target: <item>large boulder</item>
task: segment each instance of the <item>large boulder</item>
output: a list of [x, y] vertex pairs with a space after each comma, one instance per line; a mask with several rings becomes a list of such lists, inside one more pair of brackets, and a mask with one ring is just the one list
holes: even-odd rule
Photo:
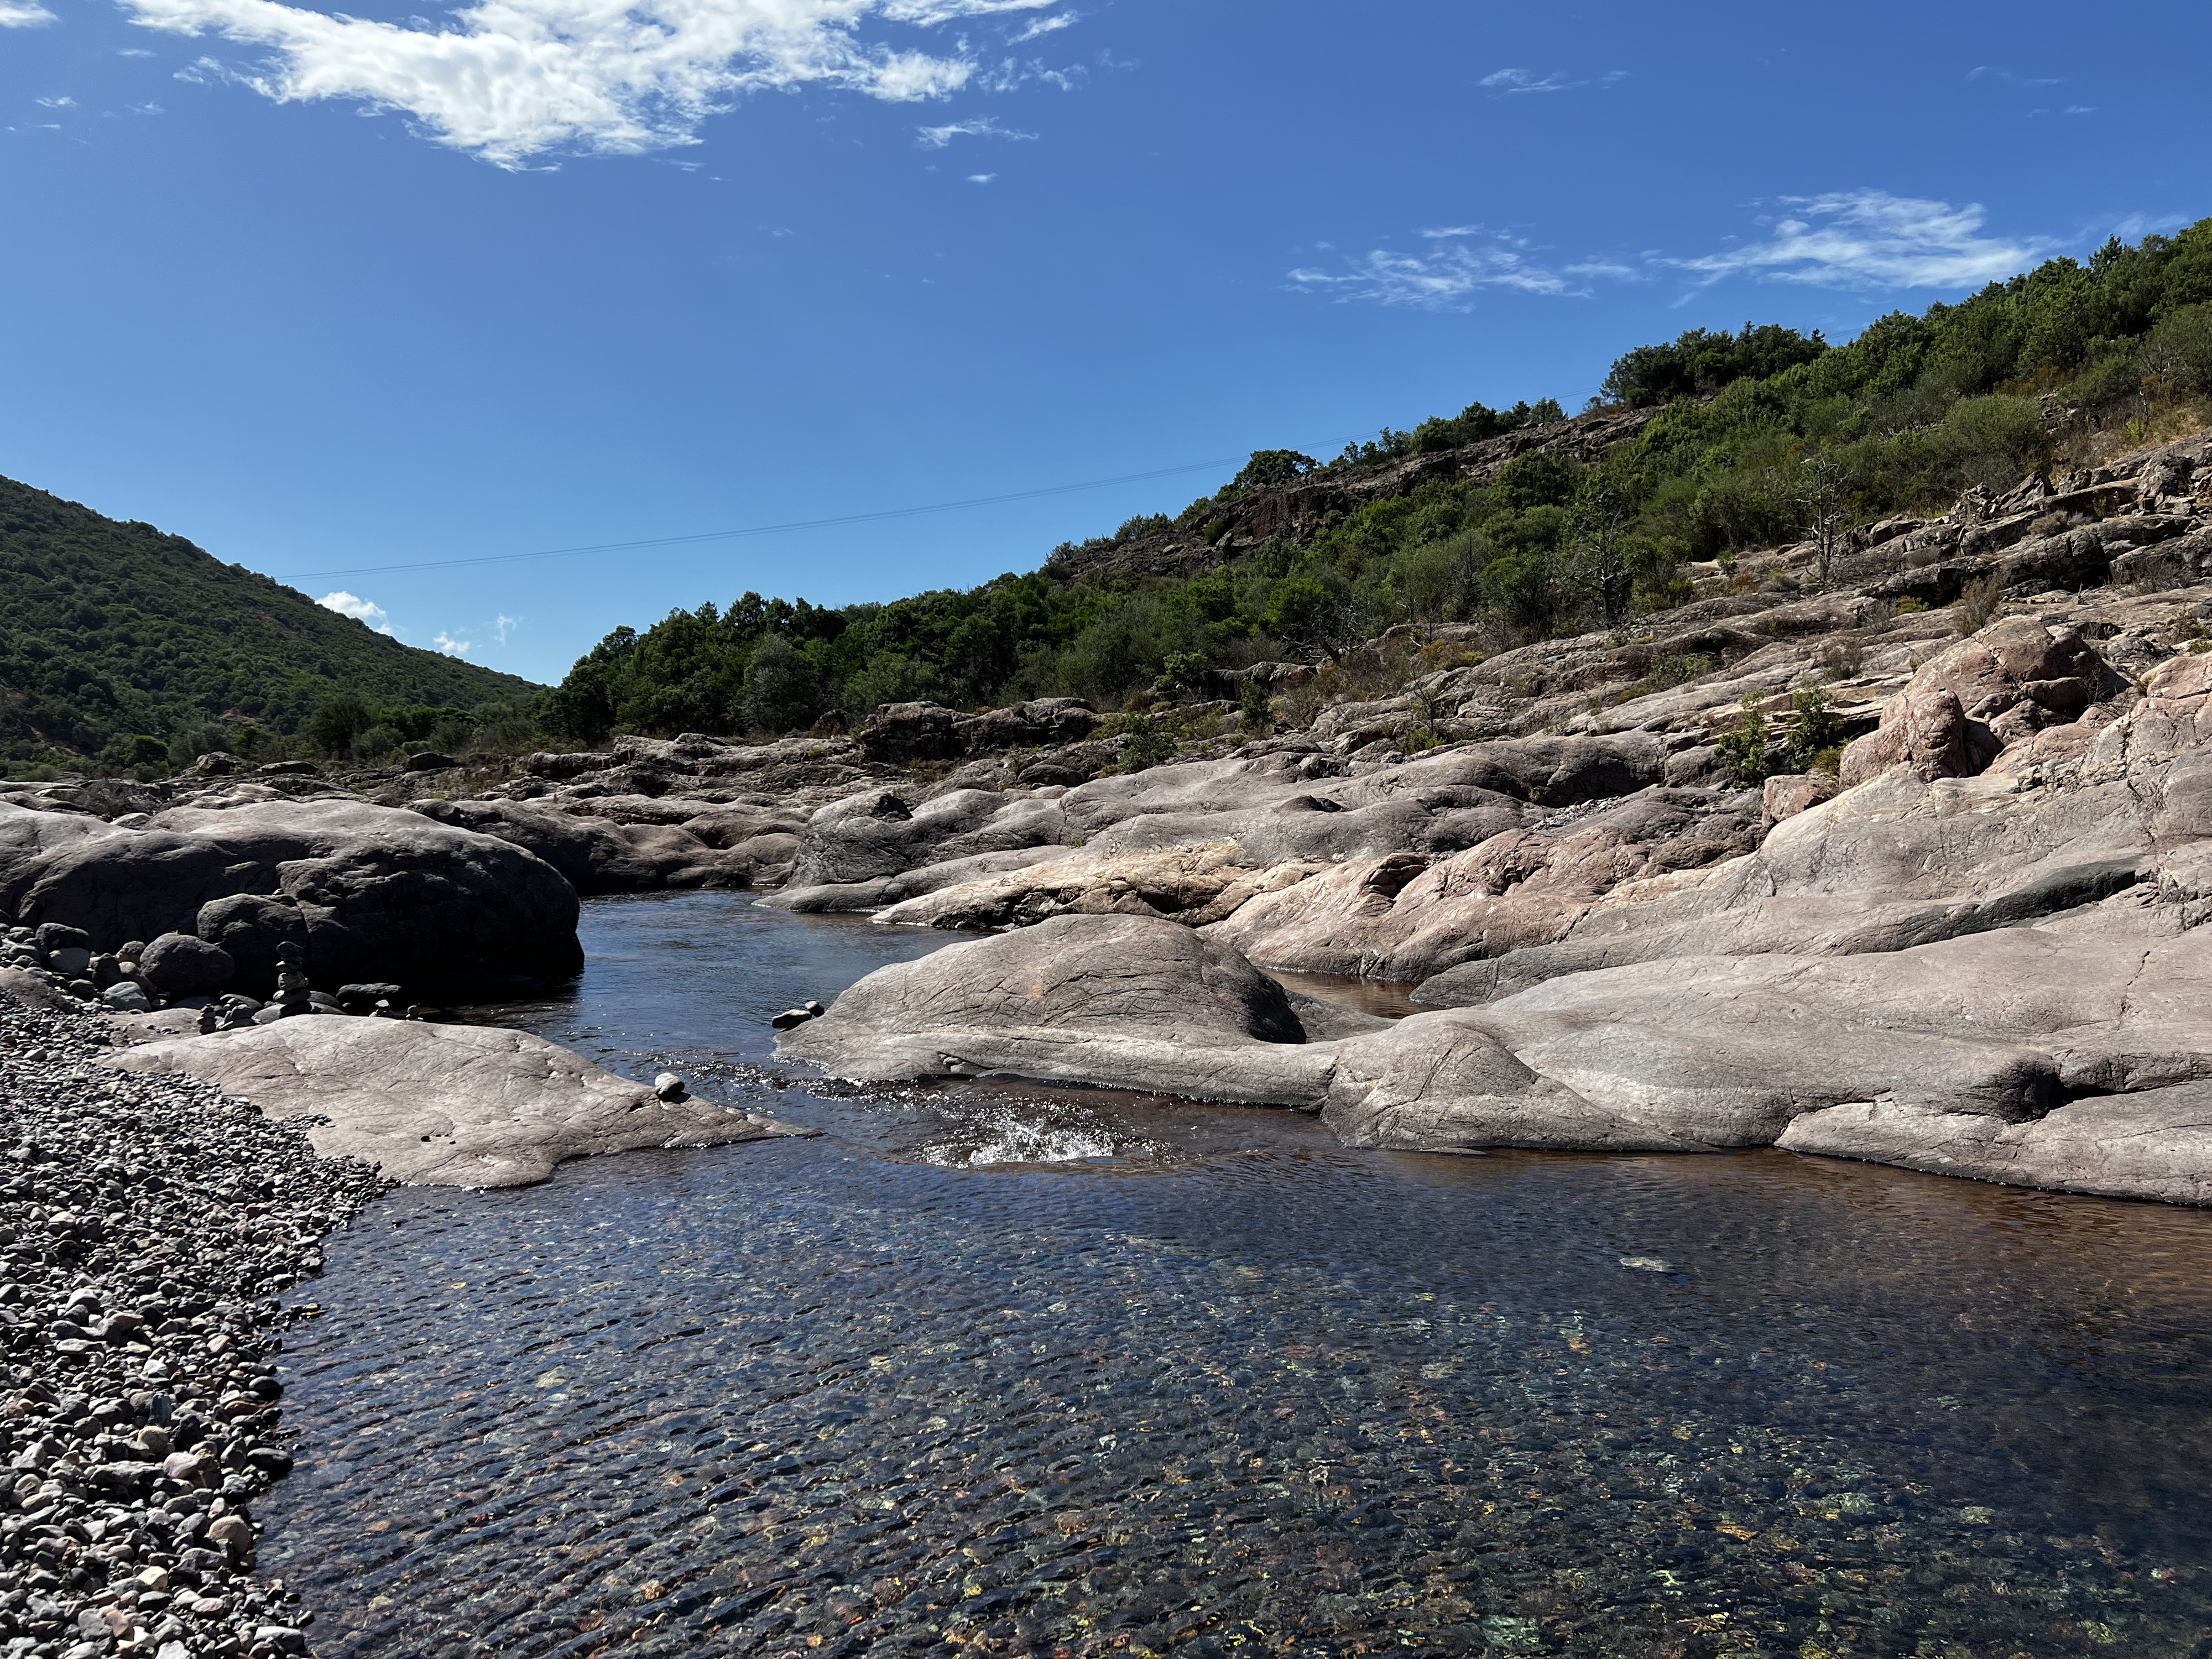
[[169, 933], [152, 940], [139, 959], [140, 978], [159, 994], [171, 999], [217, 993], [228, 987], [237, 972], [234, 959], [222, 949], [191, 935]]
[[948, 948], [916, 961], [878, 969], [841, 996], [827, 1015], [782, 1035], [778, 1051], [857, 1081], [1003, 1073], [1045, 1080], [1094, 1081], [1212, 1099], [1318, 1107], [1325, 1102], [1334, 1054], [1324, 1045], [1309, 1045], [1297, 999], [1233, 951], [1164, 919], [1125, 915], [1064, 915], [1014, 933]]
[[1841, 779], [1848, 787], [1894, 766], [1906, 766], [1923, 780], [1975, 775], [1987, 768], [2004, 749], [2049, 726], [2067, 724], [2124, 689], [2125, 684], [2077, 630], [2050, 629], [2030, 617], [1999, 620], [1936, 655], [1883, 708], [1879, 730], [1849, 744], [1842, 757]]
[[278, 945], [300, 945], [310, 975], [321, 983], [392, 979], [413, 985], [514, 977], [540, 981], [571, 974], [580, 965], [575, 892], [550, 866], [505, 841], [435, 823], [415, 812], [344, 799], [167, 810], [139, 830], [0, 806], [0, 908], [23, 922], [62, 921], [82, 928], [103, 948], [170, 933], [190, 933], [228, 952], [246, 986], [272, 981]]
[[309, 1137], [319, 1155], [357, 1158], [406, 1183], [479, 1188], [512, 1187], [544, 1180], [566, 1158], [651, 1147], [717, 1146], [796, 1133], [782, 1124], [696, 1100], [663, 1102], [651, 1087], [609, 1073], [567, 1049], [519, 1030], [326, 1016], [290, 1019], [230, 1032], [153, 1042], [124, 1051], [105, 1062], [125, 1072], [188, 1075], [254, 1104], [272, 1118], [309, 1117]]

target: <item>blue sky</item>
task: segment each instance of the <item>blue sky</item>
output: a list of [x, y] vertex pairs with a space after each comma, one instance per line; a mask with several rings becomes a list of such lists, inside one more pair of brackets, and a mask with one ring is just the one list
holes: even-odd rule
[[[1844, 337], [1881, 312], [1952, 298], [2035, 259], [2212, 214], [2203, 162], [2212, 106], [2195, 88], [2212, 18], [2200, 5], [1510, 6], [1406, 0], [494, 0], [427, 16], [377, 0], [343, 15], [275, 0], [0, 0], [0, 316], [8, 332], [0, 471], [354, 605], [404, 640], [548, 680], [611, 626], [753, 589], [836, 604], [986, 580], [1139, 511], [1176, 511], [1261, 446], [1328, 454], [1386, 424], [1550, 394], [1578, 407], [1620, 350], [1692, 327], [1778, 320]], [[853, 516], [1158, 472], [1150, 481], [785, 534], [416, 570], [388, 568]]]

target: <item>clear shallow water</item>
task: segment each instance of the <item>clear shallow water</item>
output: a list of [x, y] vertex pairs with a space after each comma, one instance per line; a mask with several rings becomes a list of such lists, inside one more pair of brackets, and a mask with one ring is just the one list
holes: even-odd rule
[[768, 1014], [944, 939], [786, 917], [719, 895], [588, 905], [589, 967], [575, 997], [507, 1015], [641, 1073], [674, 1060], [701, 1088], [823, 1127], [820, 1139], [572, 1164], [547, 1186], [508, 1194], [400, 1192], [332, 1244], [284, 1369], [301, 1462], [268, 1506], [263, 1565], [307, 1592], [324, 1654], [1427, 1653], [2196, 1656], [2212, 1626], [2212, 1215], [2024, 1193], [1777, 1153], [1724, 1158], [1420, 1158], [1346, 1152], [1295, 1115], [1004, 1088], [811, 1092], [765, 1073]]

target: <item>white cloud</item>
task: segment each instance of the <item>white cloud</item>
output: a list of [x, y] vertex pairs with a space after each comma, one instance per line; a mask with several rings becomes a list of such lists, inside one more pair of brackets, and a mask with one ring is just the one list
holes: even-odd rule
[[137, 48], [127, 48], [119, 50], [118, 55], [130, 58], [152, 58], [156, 55], [149, 50]]
[[1985, 65], [1975, 67], [1966, 76], [1970, 82], [1989, 79], [2021, 88], [2034, 88], [2062, 84], [2061, 79], [2052, 77], [2021, 77], [2003, 68]]
[[1304, 289], [1333, 295], [1339, 301], [1360, 301], [1437, 310], [1466, 310], [1476, 291], [1486, 288], [1506, 288], [1544, 295], [1563, 295], [1574, 291], [1563, 276], [1531, 259], [1525, 240], [1490, 232], [1481, 226], [1463, 226], [1423, 232], [1424, 237], [1451, 244], [1422, 255], [1376, 249], [1335, 272], [1304, 267], [1288, 273], [1289, 282]]
[[1984, 236], [1986, 211], [1978, 204], [1956, 206], [1943, 202], [1893, 196], [1878, 190], [1780, 199], [1788, 213], [1773, 222], [1771, 235], [1753, 244], [1693, 259], [1659, 259], [1656, 263], [1700, 276], [1700, 287], [1735, 276], [1828, 287], [1892, 289], [1969, 289], [2013, 275], [2037, 262], [2051, 246], [2043, 239], [2016, 240]]
[[994, 180], [999, 175], [994, 173], [967, 175], [967, 182], [981, 185], [988, 185]]
[[1079, 21], [1082, 14], [1072, 10], [1034, 20], [1019, 33], [1012, 37], [1009, 44], [1019, 46], [1072, 26]]
[[388, 614], [383, 608], [367, 599], [342, 590], [325, 595], [316, 602], [321, 606], [363, 623], [376, 631], [389, 635], [392, 633]]
[[[1781, 216], [1763, 221], [1760, 239], [1703, 257], [1683, 258], [1650, 250], [1632, 256], [1592, 256], [1553, 265], [1544, 262], [1528, 239], [1474, 225], [1446, 225], [1418, 233], [1431, 246], [1418, 253], [1377, 249], [1329, 269], [1302, 268], [1287, 273], [1292, 286], [1338, 299], [1442, 310], [1465, 310], [1481, 289], [1501, 288], [1547, 295], [1584, 295], [1591, 281], [1642, 282], [1687, 273], [1694, 292], [1732, 276], [1847, 289], [1973, 289], [2032, 267], [2058, 245], [2048, 238], [2008, 239], [1985, 235], [1984, 208], [1863, 191], [1780, 199]], [[2150, 222], [2130, 220], [2121, 234], [2139, 235]]]
[[518, 628], [522, 619], [501, 614], [496, 617], [494, 626], [499, 645], [504, 647], [513, 631]]
[[1562, 71], [1539, 78], [1525, 68], [1507, 68], [1494, 72], [1478, 82], [1480, 86], [1504, 95], [1553, 93], [1588, 84], [1586, 81], [1567, 79]]
[[442, 630], [434, 635], [433, 645], [441, 652], [459, 657], [465, 657], [473, 647], [473, 642], [465, 638], [455, 638]]
[[0, 0], [0, 27], [40, 27], [55, 21], [55, 14], [33, 0]]
[[76, 100], [69, 95], [52, 98], [40, 97], [33, 100], [40, 106], [52, 109], [64, 109], [76, 107]]
[[988, 137], [1012, 141], [1034, 141], [1038, 135], [1000, 126], [994, 117], [983, 116], [965, 121], [932, 127], [918, 128], [917, 147], [940, 150], [949, 146], [954, 138], [960, 137]]
[[[962, 19], [1044, 9], [1055, 0], [477, 0], [437, 27], [418, 19], [404, 26], [264, 0], [122, 0], [132, 20], [147, 27], [192, 37], [208, 33], [271, 51], [263, 64], [230, 76], [277, 102], [343, 98], [412, 117], [428, 137], [507, 167], [554, 150], [629, 155], [694, 142], [698, 123], [744, 93], [817, 84], [895, 102], [945, 96], [966, 86], [979, 69], [962, 42], [939, 54], [862, 37], [862, 25], [879, 22], [925, 29]], [[22, 7], [28, 0], [0, 0], [0, 7]]]
[[2096, 112], [2097, 106], [2075, 105], [2067, 106], [2063, 112], [2066, 116], [2072, 117], [2084, 116]]

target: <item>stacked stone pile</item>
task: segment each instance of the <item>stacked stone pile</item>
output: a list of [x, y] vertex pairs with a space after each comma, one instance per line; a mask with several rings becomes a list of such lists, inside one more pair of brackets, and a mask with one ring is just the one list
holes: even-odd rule
[[106, 1023], [88, 1011], [31, 1009], [0, 993], [0, 1653], [54, 1659], [143, 1654], [156, 1659], [262, 1659], [307, 1652], [308, 1614], [280, 1584], [255, 1577], [253, 1501], [292, 1466], [283, 1436], [276, 1361], [286, 1317], [276, 1297], [319, 1270], [321, 1240], [351, 1220], [382, 1185], [365, 1164], [317, 1159], [302, 1129], [277, 1125], [188, 1077], [119, 1075], [96, 1064], [110, 1049]]

